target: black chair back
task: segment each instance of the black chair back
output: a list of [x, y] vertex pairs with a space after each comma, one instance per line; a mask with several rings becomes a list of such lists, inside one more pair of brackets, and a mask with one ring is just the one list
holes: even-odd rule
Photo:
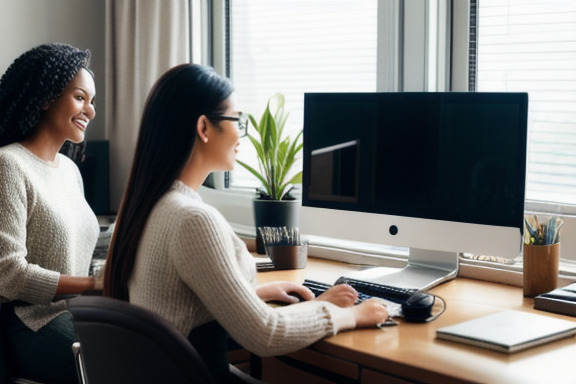
[[87, 381], [92, 384], [129, 383], [150, 384], [162, 383], [181, 384], [198, 383], [216, 383], [193, 346], [168, 321], [145, 309], [120, 300], [99, 296], [79, 296], [68, 300], [68, 306], [73, 318], [73, 324], [79, 338], [82, 357]]

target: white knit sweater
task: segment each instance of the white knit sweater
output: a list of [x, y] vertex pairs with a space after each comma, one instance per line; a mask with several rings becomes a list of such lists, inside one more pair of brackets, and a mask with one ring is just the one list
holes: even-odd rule
[[51, 167], [18, 143], [0, 147], [0, 301], [19, 300], [34, 304], [30, 306], [17, 307], [16, 313], [29, 328], [36, 331], [65, 310], [65, 302], [53, 303], [60, 274], [83, 276], [88, 274], [91, 257], [99, 234], [99, 226], [95, 215], [84, 198], [82, 180], [79, 170], [72, 160], [59, 153], [58, 167]]
[[204, 203], [195, 191], [177, 181], [169, 192], [157, 203], [148, 220], [140, 243], [134, 270], [129, 285], [130, 302], [143, 306], [171, 321], [186, 337], [193, 328], [216, 319], [239, 344], [257, 355], [268, 356], [288, 353], [303, 348], [324, 337], [354, 326], [355, 322], [350, 309], [344, 309], [326, 302], [314, 301], [273, 308], [259, 299], [254, 290], [256, 271], [253, 259], [242, 240], [237, 237], [223, 216], [214, 208]]

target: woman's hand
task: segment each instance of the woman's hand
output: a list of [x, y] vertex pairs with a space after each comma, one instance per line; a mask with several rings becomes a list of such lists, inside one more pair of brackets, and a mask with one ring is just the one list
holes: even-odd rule
[[372, 298], [357, 305], [352, 308], [356, 322], [356, 328], [373, 327], [380, 323], [385, 322], [388, 318], [388, 312], [384, 303], [378, 299]]
[[256, 293], [262, 300], [267, 302], [272, 301], [276, 301], [288, 303], [290, 304], [299, 302], [301, 300], [294, 295], [300, 296], [305, 301], [314, 299], [314, 295], [310, 289], [299, 284], [285, 281], [277, 281], [259, 285], [256, 289]]
[[97, 289], [97, 282], [95, 278], [91, 276], [80, 276], [60, 275], [56, 291], [56, 297], [66, 295], [77, 294], [81, 294], [87, 291], [91, 291]]
[[343, 307], [349, 307], [354, 305], [358, 297], [358, 292], [354, 288], [347, 284], [338, 284], [331, 287], [326, 291], [316, 298], [317, 300], [321, 300], [330, 302], [338, 306]]
[[104, 283], [104, 263], [102, 262], [96, 265], [93, 270], [93, 276], [89, 276], [81, 277], [77, 276], [61, 275], [60, 276], [56, 292], [56, 296], [74, 294], [81, 294], [87, 291], [102, 291]]

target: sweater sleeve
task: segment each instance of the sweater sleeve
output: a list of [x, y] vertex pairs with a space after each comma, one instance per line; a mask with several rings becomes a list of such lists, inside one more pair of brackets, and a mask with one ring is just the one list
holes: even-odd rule
[[317, 301], [305, 302], [282, 307], [273, 308], [265, 303], [257, 296], [253, 287], [241, 272], [237, 257], [250, 257], [246, 250], [239, 256], [235, 251], [232, 231], [223, 217], [215, 212], [201, 211], [184, 220], [174, 234], [173, 248], [169, 251], [181, 278], [195, 293], [214, 317], [228, 332], [233, 338], [247, 349], [260, 356], [269, 356], [288, 353], [303, 348], [324, 337], [335, 333], [339, 330], [354, 327], [354, 322], [350, 310], [341, 309], [327, 302]]
[[4, 301], [15, 300], [21, 300], [36, 304], [48, 304], [54, 297], [60, 273], [53, 271], [47, 270], [35, 264], [29, 264], [26, 259], [27, 253], [27, 232], [26, 228], [31, 207], [34, 203], [34, 195], [27, 193], [26, 177], [19, 168], [5, 158], [0, 157], [0, 174], [2, 178], [0, 185], [0, 270], [2, 274], [0, 281], [0, 300]]

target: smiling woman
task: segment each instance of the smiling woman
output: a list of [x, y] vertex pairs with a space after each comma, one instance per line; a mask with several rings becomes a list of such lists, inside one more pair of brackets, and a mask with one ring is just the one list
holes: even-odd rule
[[93, 102], [95, 93], [95, 87], [93, 75], [86, 68], [81, 68], [70, 82], [60, 97], [51, 103], [43, 106], [40, 120], [35, 130], [22, 140], [21, 144], [42, 159], [53, 165], [58, 166], [54, 163], [59, 158], [55, 156], [66, 141], [78, 144], [84, 141], [85, 133], [88, 124], [95, 116], [95, 110]]
[[2, 275], [0, 286], [2, 337], [7, 349], [8, 364], [13, 375], [43, 382], [74, 383], [78, 382], [71, 346], [76, 339], [62, 295], [80, 293], [97, 288], [96, 280], [88, 275], [91, 258], [99, 232], [98, 222], [84, 197], [80, 172], [73, 161], [59, 152], [65, 142], [82, 143], [89, 122], [96, 116], [93, 103], [95, 92], [94, 79], [87, 67], [91, 53], [65, 44], [45, 44], [30, 50], [15, 60], [0, 80], [0, 173], [2, 180], [0, 188], [0, 268]]

